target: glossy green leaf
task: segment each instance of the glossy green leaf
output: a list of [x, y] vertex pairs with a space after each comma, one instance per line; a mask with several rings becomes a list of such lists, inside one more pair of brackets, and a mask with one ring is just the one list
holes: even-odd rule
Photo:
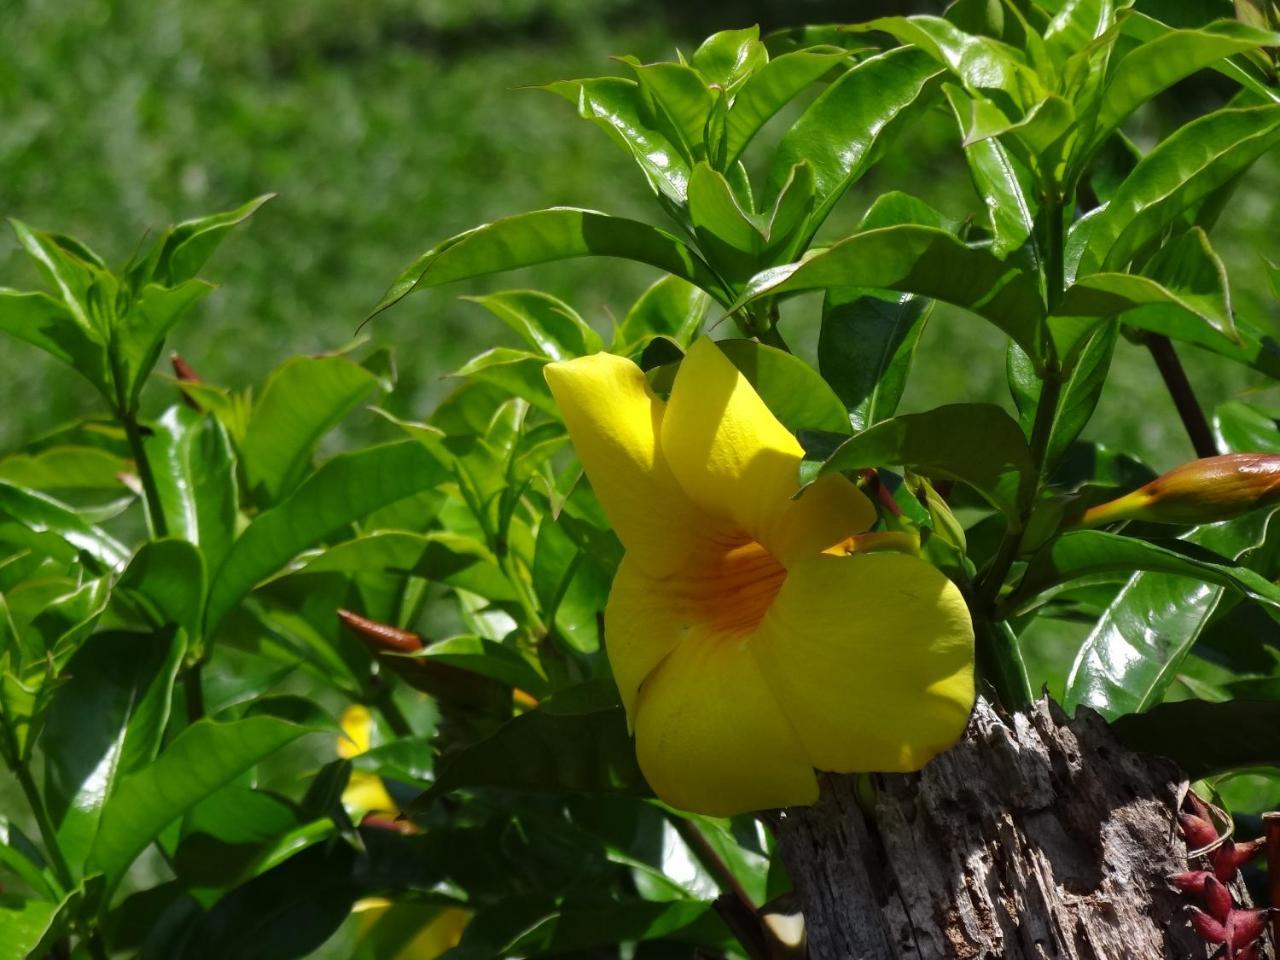
[[78, 320], [70, 308], [44, 293], [19, 291], [0, 288], [0, 330], [39, 348], [80, 373], [106, 396], [111, 397], [113, 380], [108, 370], [107, 355], [104, 339], [94, 330]]
[[767, 54], [759, 39], [759, 27], [753, 26], [742, 29], [721, 31], [710, 36], [695, 50], [691, 58], [692, 65], [709, 82], [728, 89], [734, 86], [767, 61]]
[[339, 356], [294, 357], [274, 370], [267, 380], [260, 398], [255, 403], [240, 450], [249, 488], [267, 503], [275, 502], [294, 488], [304, 474], [317, 441], [353, 410], [368, 399], [380, 386], [378, 378], [359, 364]]
[[537, 709], [510, 720], [488, 738], [455, 753], [440, 765], [434, 785], [413, 804], [414, 810], [425, 810], [437, 799], [459, 789], [483, 787], [545, 792], [594, 793], [647, 796], [651, 793], [637, 765], [622, 706], [612, 680], [600, 680], [567, 689], [542, 702]]
[[509, 686], [523, 690], [536, 697], [542, 697], [549, 692], [548, 681], [531, 662], [511, 647], [484, 638], [472, 636], [456, 636], [429, 644], [416, 658], [449, 665], [483, 675]]
[[153, 274], [158, 281], [171, 287], [194, 277], [212, 255], [230, 230], [245, 221], [275, 195], [273, 193], [258, 197], [233, 210], [185, 221], [175, 226], [169, 231], [157, 253], [157, 259]]
[[1105, 88], [1094, 134], [1095, 143], [1107, 136], [1135, 110], [1178, 81], [1231, 55], [1262, 46], [1279, 44], [1280, 40], [1275, 34], [1248, 26], [1233, 20], [1219, 20], [1196, 29], [1171, 30], [1139, 45], [1116, 63]]
[[439, 484], [449, 476], [446, 467], [423, 446], [411, 440], [342, 455], [329, 460], [277, 506], [259, 515], [236, 541], [212, 579], [205, 622], [207, 636], [229, 610], [259, 582], [281, 568], [298, 553], [344, 530], [349, 524], [379, 508]]
[[415, 290], [545, 262], [590, 256], [613, 257], [646, 263], [692, 282], [722, 300], [726, 298], [717, 280], [693, 251], [672, 235], [650, 225], [589, 210], [570, 208], [551, 208], [502, 219], [451, 238], [424, 253], [408, 267], [386, 293], [375, 311], [387, 308]]
[[140, 392], [158, 357], [167, 334], [195, 304], [215, 288], [201, 280], [191, 279], [171, 288], [153, 284], [145, 286], [128, 308], [113, 324], [110, 345], [110, 355], [114, 373], [116, 396], [113, 401], [124, 410], [136, 411]]
[[550, 83], [541, 88], [575, 103], [580, 116], [598, 125], [616, 143], [629, 153], [640, 168], [654, 193], [676, 206], [684, 203], [689, 173], [689, 159], [674, 139], [677, 135], [673, 129], [663, 129], [637, 82], [617, 77], [605, 77]]
[[148, 765], [158, 752], [169, 715], [173, 687], [184, 646], [177, 631], [170, 629], [150, 634], [109, 631], [92, 636], [68, 663], [66, 680], [58, 687], [46, 717], [39, 742], [45, 758], [45, 781], [43, 797], [56, 827], [59, 847], [77, 877], [81, 876], [98, 832], [103, 811], [121, 778]]
[[108, 316], [87, 310], [88, 293], [104, 275], [103, 265], [98, 258], [85, 255], [86, 251], [81, 247], [68, 244], [65, 238], [33, 229], [11, 217], [9, 222], [21, 247], [35, 262], [66, 308], [89, 340], [104, 343], [108, 340]]
[[128, 472], [130, 466], [127, 460], [96, 446], [50, 446], [32, 453], [15, 453], [0, 459], [0, 479], [17, 486], [44, 491], [63, 489], [80, 489], [120, 491], [122, 487], [121, 474]]
[[1166, 139], [1141, 160], [1091, 226], [1088, 246], [1081, 260], [1079, 276], [1097, 271], [1122, 269], [1151, 246], [1180, 215], [1247, 168], [1280, 141], [1280, 103], [1264, 106], [1223, 109], [1191, 121]]
[[[1051, 467], [1079, 436], [1093, 415], [1106, 383], [1119, 333], [1118, 324], [1105, 322], [1088, 339], [1063, 383], [1045, 455], [1045, 463]], [[1042, 384], [1029, 357], [1011, 343], [1007, 356], [1008, 379], [1024, 432], [1030, 435], [1041, 393]]]
[[704, 153], [702, 148], [708, 118], [716, 98], [700, 74], [688, 65], [672, 62], [642, 64], [632, 58], [622, 58], [634, 70], [640, 85], [666, 114], [684, 144], [686, 156], [694, 156]]
[[1044, 40], [1046, 48], [1057, 64], [1062, 65], [1075, 53], [1085, 48], [1096, 39], [1104, 35], [1113, 23], [1115, 11], [1111, 0], [1067, 0], [1057, 11], [1044, 31]]
[[461, 298], [482, 305], [523, 338], [528, 345], [549, 359], [557, 361], [570, 359], [599, 351], [603, 347], [599, 335], [568, 305], [551, 295], [533, 290], [511, 290], [484, 296]]
[[128, 558], [128, 552], [125, 547], [101, 529], [87, 522], [68, 506], [48, 496], [0, 480], [0, 518], [14, 521], [33, 531], [53, 533], [72, 546], [85, 552], [108, 568], [120, 565]]
[[1219, 448], [1227, 452], [1247, 452], [1280, 453], [1280, 429], [1275, 418], [1255, 407], [1237, 401], [1224, 404], [1216, 409], [1213, 418], [1214, 435]]
[[570, 534], [567, 528], [550, 515], [545, 515], [539, 525], [535, 544], [531, 578], [533, 590], [538, 599], [544, 620], [554, 625], [554, 636], [574, 651], [584, 654], [594, 653], [600, 646], [600, 612], [608, 595], [610, 578]]
[[89, 860], [89, 868], [103, 871], [108, 876], [108, 886], [112, 888], [139, 853], [171, 823], [205, 798], [227, 785], [278, 750], [312, 730], [268, 715], [223, 723], [202, 720], [184, 729], [154, 762], [122, 778], [102, 812], [99, 830]]
[[970, 486], [1015, 522], [1020, 522], [1020, 511], [1026, 483], [1035, 475], [1026, 441], [1016, 422], [997, 406], [986, 404], [952, 404], [923, 413], [906, 415], [884, 421], [842, 443], [822, 464], [818, 475], [892, 465], [906, 466], [925, 476], [959, 481]]
[[128, 591], [157, 627], [174, 624], [183, 628], [191, 642], [199, 640], [203, 608], [206, 574], [203, 557], [197, 547], [184, 539], [161, 539], [146, 542], [133, 557], [117, 582], [117, 589]]
[[1157, 705], [1145, 713], [1116, 718], [1111, 727], [1117, 737], [1131, 749], [1147, 754], [1167, 757], [1175, 761], [1187, 777], [1193, 780], [1233, 771], [1262, 766], [1271, 767], [1280, 766], [1280, 700], [1257, 701], [1237, 699], [1220, 703], [1191, 700]]
[[1015, 264], [999, 260], [989, 249], [967, 246], [950, 233], [922, 225], [906, 224], [858, 233], [801, 262], [767, 270], [754, 277], [731, 309], [738, 309], [762, 297], [813, 289], [856, 287], [895, 290], [955, 304], [984, 317], [1006, 333], [1033, 358], [1040, 358], [1040, 318], [1044, 311], [1034, 279]]
[[[992, 252], [1002, 258], [1023, 246], [1034, 234], [1037, 203], [1030, 175], [997, 138], [988, 138], [962, 144], [971, 178], [984, 207], [993, 237]], [[943, 88], [958, 123], [963, 137], [967, 129], [967, 113], [970, 103], [961, 90], [947, 83]]]
[[508, 394], [525, 400], [538, 409], [553, 417], [559, 417], [559, 411], [547, 385], [543, 371], [548, 361], [544, 356], [517, 349], [496, 347], [474, 357], [451, 375], [457, 377], [464, 377], [492, 384]]
[[49, 951], [68, 918], [69, 899], [58, 902], [30, 898], [14, 894], [0, 894], [0, 960], [28, 960], [49, 955]]
[[725, 177], [706, 163], [699, 163], [693, 169], [689, 184], [688, 205], [690, 219], [699, 239], [700, 249], [704, 251], [712, 262], [718, 264], [727, 260], [723, 255], [724, 247], [738, 254], [737, 262], [730, 258], [727, 263], [741, 271], [744, 267], [749, 271], [755, 255], [763, 247], [765, 238], [749, 212], [743, 209]]
[[[1140, 572], [1133, 574], [1086, 639], [1079, 652], [1067, 684], [1064, 706], [1070, 710], [1083, 703], [1109, 718], [1144, 710], [1159, 702], [1187, 654], [1222, 601], [1227, 588], [1206, 581], [1205, 570], [1198, 570], [1194, 578], [1165, 572]], [[1237, 519], [1197, 528], [1182, 539], [1215, 553], [1238, 566], [1246, 566], [1249, 555], [1263, 542], [1272, 514], [1256, 512]], [[1264, 578], [1253, 590], [1264, 597], [1262, 590], [1275, 590]]]
[[727, 165], [736, 161], [745, 147], [772, 116], [814, 82], [850, 59], [847, 51], [838, 47], [815, 46], [781, 55], [755, 70], [738, 91], [729, 110], [727, 120]]
[[837, 393], [847, 409], [854, 431], [861, 431], [893, 415], [904, 392], [914, 352], [929, 311], [928, 301], [905, 294], [889, 300], [857, 289], [834, 288], [828, 291], [824, 300], [818, 351], [819, 367], [823, 377]]
[[940, 71], [931, 58], [917, 50], [904, 48], [865, 60], [844, 74], [808, 107], [785, 134], [770, 163], [764, 197], [769, 201], [776, 197], [798, 163], [806, 162], [813, 167], [815, 178], [815, 201], [807, 232], [811, 236], [843, 194], [876, 158], [878, 149], [927, 106]]
[[700, 330], [710, 304], [710, 298], [707, 293], [679, 277], [668, 276], [654, 283], [637, 299], [615, 331], [612, 352], [633, 354], [657, 336], [667, 337], [683, 347], [689, 345]]
[[172, 406], [152, 423], [150, 434], [144, 438], [144, 450], [153, 474], [168, 533], [196, 545], [204, 559], [206, 574], [211, 574], [221, 563], [234, 537], [238, 507], [235, 455], [225, 429], [214, 416], [201, 414], [185, 406]]

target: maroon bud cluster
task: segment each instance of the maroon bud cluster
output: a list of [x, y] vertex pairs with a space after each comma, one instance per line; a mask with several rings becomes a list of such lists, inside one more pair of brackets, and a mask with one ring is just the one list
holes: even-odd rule
[[1272, 911], [1268, 909], [1242, 909], [1237, 906], [1227, 885], [1233, 880], [1241, 867], [1259, 854], [1265, 845], [1264, 839], [1242, 843], [1227, 841], [1221, 842], [1209, 808], [1195, 793], [1188, 791], [1186, 801], [1192, 812], [1178, 813], [1178, 823], [1188, 848], [1195, 851], [1213, 847], [1205, 856], [1211, 869], [1190, 870], [1170, 877], [1169, 881], [1176, 889], [1199, 900], [1203, 907], [1191, 905], [1188, 909], [1192, 930], [1206, 943], [1222, 945], [1215, 956], [1227, 960], [1257, 960], [1260, 956], [1260, 939]]

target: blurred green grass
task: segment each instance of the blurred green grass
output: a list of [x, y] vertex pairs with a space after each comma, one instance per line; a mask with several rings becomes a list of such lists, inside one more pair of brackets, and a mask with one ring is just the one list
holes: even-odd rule
[[[256, 5], [239, 0], [0, 0], [0, 212], [86, 240], [113, 263], [127, 259], [144, 233], [181, 218], [227, 208], [269, 190], [280, 195], [226, 243], [205, 273], [222, 286], [169, 342], [208, 380], [234, 386], [255, 382], [289, 354], [329, 350], [346, 343], [397, 272], [430, 244], [485, 220], [543, 206], [569, 203], [664, 222], [626, 158], [558, 99], [520, 87], [564, 77], [617, 72], [608, 56], [629, 52], [646, 59], [667, 58], [676, 44], [689, 51], [709, 25], [740, 26], [759, 16], [803, 21], [830, 18], [829, 4], [737, 4], [680, 16], [681, 5], [642, 5], [631, 0], [412, 0], [315, 0]], [[465, 292], [534, 285], [563, 297], [604, 328], [654, 276], [644, 268], [610, 261], [549, 265], [411, 298], [364, 329], [375, 342], [396, 347], [402, 383], [391, 404], [401, 413], [422, 416], [449, 385], [442, 377], [481, 349], [511, 340], [482, 309], [456, 299]], [[1007, 401], [1002, 338], [976, 319], [940, 309], [925, 336], [905, 406], [914, 409], [965, 399]], [[959, 218], [978, 210], [942, 110], [912, 130], [837, 211], [826, 232], [838, 236], [881, 189], [908, 190]], [[1188, 446], [1145, 351], [1125, 344], [1089, 437], [1116, 444], [1164, 468], [1190, 455]], [[0, 343], [0, 449], [11, 448], [62, 421], [96, 409], [88, 388], [33, 350], [9, 340]], [[1247, 313], [1274, 327], [1277, 320], [1258, 256], [1280, 259], [1274, 231], [1280, 187], [1280, 160], [1273, 157], [1253, 172], [1214, 237], [1232, 272], [1234, 300]], [[1188, 349], [1188, 368], [1207, 406], [1260, 389], [1262, 380]], [[1134, 131], [1149, 145], [1192, 113], [1226, 97], [1221, 84], [1176, 91]], [[816, 341], [816, 300], [807, 297], [788, 310], [785, 331], [803, 353]], [[0, 285], [30, 287], [39, 280], [7, 236], [0, 240]], [[157, 381], [146, 395], [152, 409], [172, 400], [171, 390]]]

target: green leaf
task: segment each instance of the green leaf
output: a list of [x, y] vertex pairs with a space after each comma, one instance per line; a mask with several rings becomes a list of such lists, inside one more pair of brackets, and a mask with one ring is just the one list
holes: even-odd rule
[[106, 450], [91, 446], [50, 446], [32, 453], [15, 453], [0, 459], [0, 479], [17, 486], [44, 491], [62, 489], [108, 490], [117, 491], [122, 487], [121, 475], [131, 469], [128, 461]]
[[548, 361], [546, 357], [521, 350], [502, 347], [496, 347], [474, 357], [451, 375], [457, 377], [464, 377], [492, 384], [508, 394], [525, 400], [536, 408], [553, 417], [559, 419], [559, 410], [546, 383], [543, 371]]
[[1139, 45], [1116, 63], [1104, 91], [1093, 139], [1095, 143], [1101, 142], [1135, 110], [1178, 81], [1231, 55], [1263, 46], [1280, 44], [1280, 38], [1276, 34], [1250, 27], [1233, 20], [1219, 20], [1196, 29], [1171, 30]]
[[108, 398], [113, 397], [113, 380], [108, 370], [107, 355], [104, 339], [95, 330], [80, 322], [66, 305], [41, 292], [22, 292], [0, 287], [0, 330], [37, 347], [79, 372]]
[[722, 31], [710, 36], [696, 49], [691, 58], [692, 65], [708, 82], [726, 88], [732, 88], [765, 63], [768, 57], [764, 47], [760, 42], [758, 25], [742, 29]]
[[124, 546], [98, 527], [87, 522], [68, 506], [47, 496], [0, 480], [0, 519], [10, 519], [33, 531], [53, 533], [72, 546], [86, 553], [108, 568], [119, 566], [128, 558], [128, 552]]
[[407, 441], [340, 455], [325, 463], [277, 506], [259, 515], [236, 541], [213, 578], [205, 620], [207, 637], [230, 609], [259, 582], [281, 568], [298, 553], [338, 533], [359, 518], [400, 499], [436, 486], [448, 478], [448, 469], [420, 443]]
[[667, 276], [651, 285], [634, 303], [615, 332], [611, 352], [633, 355], [658, 336], [669, 338], [682, 347], [687, 347], [700, 330], [710, 304], [710, 297], [702, 290], [679, 277]]
[[[1197, 568], [1192, 576], [1158, 572], [1140, 572], [1133, 574], [1086, 639], [1079, 652], [1068, 679], [1064, 705], [1069, 711], [1084, 703], [1109, 718], [1146, 709], [1158, 703], [1187, 655], [1221, 602], [1227, 588], [1206, 583], [1208, 568]], [[1273, 513], [1256, 512], [1237, 519], [1197, 528], [1181, 539], [1211, 551], [1241, 567], [1246, 564], [1248, 556], [1264, 542]], [[1253, 578], [1236, 571], [1233, 575], [1240, 585], [1262, 598], [1275, 589], [1263, 577]], [[1095, 537], [1082, 542], [1086, 545], [1099, 543]]]
[[431, 644], [413, 658], [446, 664], [483, 675], [509, 686], [523, 690], [536, 697], [545, 696], [549, 690], [548, 681], [532, 663], [514, 649], [492, 640], [473, 636], [455, 636]]
[[55, 289], [62, 302], [89, 340], [101, 343], [106, 343], [109, 317], [99, 312], [90, 313], [87, 309], [89, 293], [104, 272], [101, 261], [96, 258], [86, 259], [84, 249], [67, 243], [66, 238], [34, 230], [18, 220], [10, 218], [10, 224], [20, 245], [36, 262], [41, 272]]
[[[1045, 463], [1052, 467], [1078, 437], [1093, 415], [1106, 382], [1119, 333], [1118, 324], [1106, 322], [1094, 332], [1083, 347], [1062, 386], [1045, 456]], [[1011, 344], [1007, 356], [1008, 379], [1023, 430], [1030, 436], [1041, 392], [1042, 384], [1029, 357], [1015, 345]]]
[[0, 960], [27, 960], [31, 958], [49, 956], [49, 949], [68, 919], [70, 896], [60, 902], [29, 898], [14, 894], [0, 893]]
[[1096, 39], [1103, 36], [1113, 24], [1115, 13], [1111, 0], [1067, 0], [1056, 13], [1044, 31], [1044, 42], [1049, 53], [1057, 64], [1065, 64], [1073, 54], [1086, 48]]
[[175, 226], [168, 232], [159, 251], [153, 276], [166, 286], [174, 286], [194, 277], [217, 248], [230, 230], [246, 220], [275, 195], [266, 193], [233, 210], [186, 221]]
[[[1203, 230], [1196, 227], [1164, 246], [1146, 269], [1152, 276], [1120, 273], [1094, 273], [1078, 279], [1066, 292], [1055, 313], [1063, 318], [1123, 316], [1125, 324], [1197, 342], [1205, 339], [1186, 330], [1189, 323], [1205, 324], [1214, 333], [1233, 341], [1238, 339], [1232, 315], [1224, 267], [1213, 251]], [[1139, 309], [1153, 306], [1161, 309]]]
[[67, 676], [54, 695], [39, 741], [46, 762], [43, 796], [57, 830], [58, 844], [77, 878], [81, 876], [99, 829], [103, 809], [123, 776], [149, 765], [157, 754], [169, 715], [172, 692], [184, 646], [175, 629], [148, 634], [108, 631], [91, 637], [68, 663]]
[[1040, 330], [1043, 307], [1035, 281], [1015, 264], [998, 260], [990, 250], [966, 245], [951, 234], [936, 228], [912, 223], [860, 232], [803, 261], [765, 271], [753, 278], [731, 310], [735, 311], [764, 296], [776, 296], [784, 293], [851, 286], [893, 290], [948, 302], [977, 313], [1005, 332], [1034, 359], [1041, 357]]
[[1221, 405], [1214, 411], [1213, 424], [1215, 438], [1220, 449], [1230, 452], [1280, 453], [1280, 431], [1274, 418], [1255, 407], [1236, 401]]
[[733, 279], [750, 276], [757, 255], [764, 246], [765, 237], [748, 212], [743, 209], [724, 176], [705, 163], [699, 163], [693, 169], [688, 188], [688, 207], [689, 217], [699, 241], [699, 247], [713, 264], [719, 267], [721, 274]]
[[706, 152], [701, 150], [708, 119], [716, 97], [696, 70], [682, 63], [666, 62], [643, 64], [633, 58], [622, 58], [634, 71], [642, 89], [646, 91], [666, 114], [682, 142], [686, 156], [694, 156]]
[[189, 640], [195, 642], [199, 640], [206, 579], [204, 560], [197, 547], [183, 539], [161, 539], [147, 542], [139, 549], [117, 582], [117, 589], [126, 590], [141, 602], [156, 626], [175, 624], [185, 630]]
[[[769, 202], [778, 195], [798, 163], [809, 163], [815, 174], [815, 201], [806, 232], [810, 237], [839, 199], [877, 157], [877, 151], [927, 105], [940, 71], [928, 56], [915, 49], [902, 48], [863, 61], [839, 78], [803, 112], [781, 140], [769, 167], [765, 196]], [[839, 285], [862, 285], [853, 280]]]
[[116, 396], [111, 399], [121, 408], [128, 411], [136, 411], [140, 392], [158, 357], [165, 337], [191, 307], [215, 288], [202, 280], [192, 279], [172, 288], [149, 283], [111, 327], [110, 357], [114, 372]]
[[537, 709], [512, 719], [487, 738], [462, 749], [440, 764], [434, 785], [413, 803], [411, 811], [428, 808], [435, 800], [458, 789], [484, 787], [545, 792], [562, 792], [648, 796], [651, 792], [638, 767], [616, 688], [611, 680], [598, 680], [565, 690], [542, 702]]
[[206, 574], [212, 574], [221, 563], [234, 537], [239, 504], [234, 455], [226, 430], [214, 416], [201, 414], [185, 406], [174, 405], [151, 424], [151, 431], [144, 439], [144, 451], [153, 474], [168, 532], [197, 546], [204, 559]]
[[1092, 221], [1088, 247], [1082, 256], [1078, 276], [1102, 270], [1122, 269], [1157, 242], [1166, 229], [1183, 213], [1250, 166], [1280, 141], [1280, 103], [1262, 106], [1223, 109], [1191, 121], [1163, 141], [1140, 161], [1102, 212]]
[[339, 356], [294, 357], [275, 369], [268, 378], [261, 396], [255, 403], [240, 450], [249, 487], [268, 504], [290, 493], [305, 474], [310, 458], [319, 439], [380, 388], [379, 378], [360, 365]]
[[847, 409], [854, 431], [861, 431], [893, 415], [904, 392], [914, 352], [929, 311], [929, 302], [907, 294], [890, 300], [852, 288], [831, 288], [827, 293], [824, 302], [818, 349], [818, 362], [823, 378], [832, 385]]
[[107, 875], [109, 888], [113, 888], [130, 864], [168, 825], [196, 805], [311, 729], [270, 716], [256, 716], [223, 724], [203, 719], [184, 729], [153, 763], [122, 778], [103, 810], [100, 828], [89, 859], [89, 869], [102, 871]]
[[[963, 149], [974, 186], [984, 206], [993, 237], [992, 252], [1000, 259], [1020, 248], [1034, 235], [1037, 206], [1033, 184], [1029, 174], [1018, 160], [1014, 158], [1000, 141], [993, 137], [963, 143]], [[943, 89], [959, 125], [962, 137], [966, 134], [970, 101], [961, 90], [947, 83]]]
[[781, 55], [755, 70], [738, 91], [729, 110], [727, 121], [727, 166], [733, 164], [746, 146], [769, 119], [807, 87], [841, 64], [849, 62], [849, 52], [838, 47], [814, 47]]
[[578, 906], [566, 904], [507, 946], [512, 955], [542, 956], [572, 951], [587, 951], [626, 942], [709, 939], [724, 930], [710, 904], [704, 902], [678, 901], [658, 902], [631, 897], [625, 900]]
[[549, 359], [557, 361], [566, 360], [596, 352], [602, 349], [600, 337], [571, 307], [551, 295], [533, 290], [511, 290], [483, 296], [461, 298], [483, 306], [518, 334], [533, 348]]
[[1016, 523], [1020, 523], [1021, 506], [1028, 482], [1035, 476], [1025, 438], [1018, 426], [1001, 408], [988, 404], [952, 404], [923, 413], [906, 415], [881, 422], [844, 442], [822, 463], [817, 475], [900, 464], [928, 477], [938, 477], [968, 484]]
[[1131, 749], [1151, 755], [1165, 756], [1175, 761], [1185, 774], [1193, 780], [1233, 771], [1262, 766], [1280, 766], [1280, 701], [1256, 701], [1237, 699], [1219, 703], [1191, 700], [1157, 705], [1147, 712], [1118, 718], [1110, 725], [1116, 736]]
[[691, 249], [671, 234], [643, 223], [588, 210], [558, 207], [517, 215], [486, 224], [445, 241], [420, 256], [398, 278], [375, 309], [375, 313], [389, 307], [413, 291], [544, 262], [590, 256], [615, 257], [649, 264], [701, 287], [725, 303], [727, 298], [715, 277]]

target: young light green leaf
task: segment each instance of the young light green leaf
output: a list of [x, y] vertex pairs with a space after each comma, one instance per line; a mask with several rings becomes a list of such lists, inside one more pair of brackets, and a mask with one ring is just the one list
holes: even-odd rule
[[448, 468], [422, 445], [412, 440], [340, 455], [325, 463], [277, 506], [259, 515], [236, 541], [213, 578], [205, 618], [207, 637], [227, 612], [260, 581], [274, 573], [302, 551], [338, 533], [354, 521], [383, 506], [435, 486], [449, 478]]
[[170, 229], [159, 250], [153, 276], [165, 286], [176, 286], [192, 278], [212, 255], [230, 230], [247, 220], [268, 201], [274, 198], [275, 194], [267, 194], [258, 197], [233, 210], [185, 221]]
[[667, 276], [651, 285], [634, 303], [615, 332], [611, 351], [631, 355], [639, 352], [649, 342], [657, 336], [667, 337], [682, 347], [690, 344], [700, 330], [710, 304], [710, 298], [706, 292], [679, 277]]
[[112, 326], [110, 346], [111, 361], [115, 372], [116, 404], [128, 411], [136, 410], [140, 392], [159, 354], [168, 333], [191, 307], [215, 288], [201, 280], [190, 279], [172, 288], [149, 283]]
[[457, 377], [465, 377], [492, 384], [510, 395], [522, 398], [538, 409], [551, 416], [559, 418], [559, 411], [546, 383], [543, 370], [548, 361], [546, 357], [521, 350], [497, 346], [473, 358], [451, 375]]
[[190, 643], [200, 638], [205, 586], [207, 581], [204, 559], [196, 546], [184, 539], [160, 539], [146, 542], [133, 557], [117, 582], [116, 589], [126, 591], [142, 605], [144, 612], [157, 627], [173, 624], [184, 628]]
[[203, 719], [185, 729], [153, 763], [122, 778], [102, 811], [99, 830], [88, 861], [88, 869], [105, 872], [109, 889], [114, 888], [121, 876], [142, 850], [179, 816], [311, 729], [270, 716], [256, 716], [223, 724]]
[[59, 902], [12, 894], [0, 898], [0, 957], [4, 960], [28, 960], [33, 957], [47, 956], [70, 918], [71, 894]]
[[600, 337], [568, 304], [548, 294], [533, 290], [511, 290], [483, 296], [461, 298], [483, 306], [518, 334], [532, 347], [551, 360], [566, 360], [596, 352], [602, 348]]
[[856, 234], [800, 262], [764, 271], [753, 278], [731, 310], [736, 310], [761, 297], [805, 290], [855, 286], [876, 289], [889, 289], [944, 301], [966, 308], [994, 323], [1035, 359], [1041, 359], [1040, 331], [1043, 308], [1035, 281], [1016, 264], [999, 260], [990, 250], [968, 246], [949, 233], [935, 228], [910, 223]]
[[273, 503], [289, 493], [302, 477], [318, 440], [381, 387], [378, 377], [360, 365], [340, 356], [293, 357], [273, 371], [267, 380], [261, 396], [254, 405], [245, 436], [240, 446], [245, 474], [250, 490], [265, 503]]
[[906, 415], [881, 422], [841, 444], [821, 465], [818, 475], [877, 467], [902, 465], [928, 477], [955, 480], [969, 485], [1014, 522], [1020, 522], [1021, 508], [1034, 471], [1026, 441], [1017, 423], [995, 404], [961, 404], [943, 406], [924, 413]]
[[128, 461], [105, 449], [86, 445], [56, 445], [30, 453], [16, 453], [0, 458], [0, 479], [17, 486], [44, 491], [63, 489], [76, 489], [120, 492], [122, 485], [120, 476], [130, 470]]
[[196, 545], [204, 559], [206, 572], [211, 574], [221, 563], [234, 538], [238, 506], [235, 457], [226, 430], [214, 416], [197, 412], [185, 406], [173, 406], [151, 424], [151, 432], [144, 440], [144, 450], [152, 471], [169, 534]]
[[705, 155], [704, 138], [707, 122], [716, 98], [698, 71], [684, 64], [671, 62], [643, 64], [633, 58], [623, 58], [632, 68], [642, 89], [647, 92], [665, 113], [681, 139], [685, 156], [690, 158]]
[[85, 520], [70, 507], [43, 494], [0, 481], [0, 516], [14, 521], [33, 531], [54, 533], [76, 549], [82, 550], [108, 568], [119, 566], [129, 557], [127, 549], [103, 530]]
[[725, 303], [727, 298], [718, 281], [698, 256], [677, 238], [650, 225], [589, 210], [570, 208], [551, 208], [502, 219], [451, 238], [423, 254], [401, 274], [375, 309], [375, 313], [389, 307], [415, 290], [545, 262], [589, 256], [617, 257], [647, 263], [699, 286]]
[[929, 56], [911, 48], [901, 48], [860, 62], [831, 85], [802, 114], [783, 137], [770, 164], [764, 196], [769, 203], [776, 197], [798, 163], [811, 164], [815, 177], [815, 201], [806, 235], [811, 236], [837, 201], [874, 160], [880, 147], [927, 105], [941, 71]]
[[696, 49], [691, 58], [692, 65], [709, 82], [730, 90], [767, 62], [768, 55], [760, 41], [758, 25], [743, 29], [722, 31], [710, 36]]
[[726, 137], [727, 165], [735, 162], [746, 146], [770, 118], [807, 87], [834, 69], [851, 61], [848, 52], [840, 47], [815, 46], [781, 55], [755, 70], [738, 91], [728, 112]]
[[818, 349], [819, 368], [824, 379], [833, 386], [846, 407], [854, 430], [861, 431], [893, 415], [904, 392], [914, 352], [929, 311], [929, 301], [905, 294], [890, 300], [856, 288], [833, 288], [828, 290], [824, 302]]
[[37, 347], [79, 372], [107, 398], [114, 396], [113, 380], [108, 368], [105, 341], [95, 330], [78, 321], [71, 309], [43, 292], [21, 292], [0, 287], [0, 330]]

